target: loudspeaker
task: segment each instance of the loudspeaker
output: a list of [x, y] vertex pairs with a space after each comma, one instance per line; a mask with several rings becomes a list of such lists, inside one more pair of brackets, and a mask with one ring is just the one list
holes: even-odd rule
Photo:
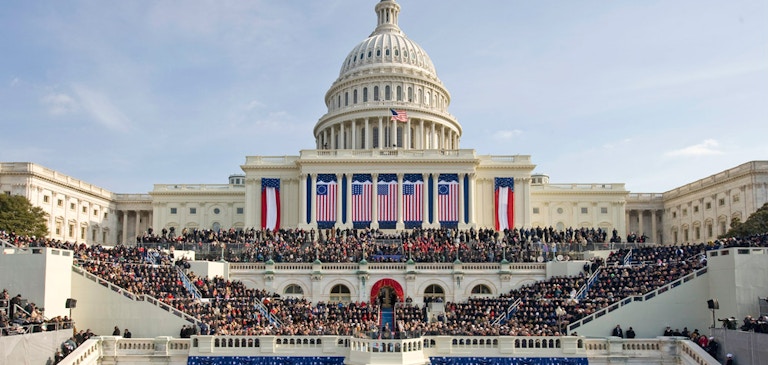
[[76, 308], [77, 300], [75, 299], [69, 298], [66, 300], [65, 307], [66, 308], [70, 309], [72, 308]]
[[707, 301], [708, 309], [719, 309], [719, 302], [715, 299], [710, 299]]

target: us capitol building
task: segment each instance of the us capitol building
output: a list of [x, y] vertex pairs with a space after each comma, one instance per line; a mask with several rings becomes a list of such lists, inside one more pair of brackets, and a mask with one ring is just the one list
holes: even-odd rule
[[623, 183], [550, 183], [548, 175], [534, 173], [535, 165], [530, 155], [478, 155], [474, 149], [460, 148], [462, 125], [449, 113], [450, 93], [440, 80], [431, 59], [422, 47], [407, 37], [397, 24], [401, 6], [393, 0], [384, 0], [376, 3], [377, 24], [371, 35], [358, 44], [343, 58], [339, 74], [325, 95], [326, 112], [314, 126], [315, 149], [301, 150], [297, 156], [247, 156], [239, 174], [230, 176], [227, 184], [156, 184], [148, 194], [118, 194], [33, 163], [0, 163], [0, 192], [24, 196], [48, 213], [50, 238], [94, 244], [131, 243], [151, 227], [157, 232], [162, 229], [297, 228], [311, 229], [372, 227], [387, 230], [401, 230], [415, 227], [488, 228], [502, 229], [517, 227], [596, 227], [625, 236], [631, 232], [648, 235], [650, 241], [667, 244], [711, 240], [725, 232], [734, 217], [743, 220], [768, 200], [768, 161], [752, 161], [663, 193], [630, 193]]

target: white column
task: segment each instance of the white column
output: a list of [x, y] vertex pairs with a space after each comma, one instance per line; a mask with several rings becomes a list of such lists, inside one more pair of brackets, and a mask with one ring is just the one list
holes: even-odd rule
[[257, 227], [257, 229], [264, 229], [261, 224], [262, 218], [262, 178], [256, 178], [254, 182], [254, 187], [255, 193], [253, 197], [254, 206], [253, 207], [254, 227]]
[[424, 133], [425, 135], [425, 129], [424, 120], [420, 118], [419, 123], [420, 127], [420, 131], [418, 147], [420, 149], [424, 149], [425, 147], [425, 138]]
[[403, 183], [404, 173], [398, 173], [397, 176], [398, 185], [397, 196], [397, 217], [396, 230], [404, 230], [403, 203]]
[[[126, 210], [123, 210], [122, 213], [123, 217], [122, 238], [121, 244], [126, 245], [127, 243], [127, 223], [128, 215]], [[68, 229], [68, 227], [64, 227], [64, 229]]]
[[469, 215], [468, 219], [469, 223], [472, 227], [476, 227], [477, 225], [475, 212], [476, 206], [476, 178], [477, 178], [475, 173], [471, 173], [469, 181], [469, 202], [468, 200], [469, 207], [468, 211]]
[[650, 239], [651, 239], [653, 243], [659, 243], [658, 241], [657, 228], [657, 221], [656, 210], [654, 209], [652, 210], [651, 211], [651, 231]]
[[458, 228], [463, 229], [466, 225], [465, 221], [464, 208], [465, 193], [464, 184], [464, 177], [467, 175], [464, 173], [458, 173], [459, 183], [459, 198], [458, 207], [459, 211], [458, 218], [459, 216]]
[[[411, 149], [412, 141], [411, 120], [409, 117], [406, 124], [407, 140], [404, 141], [405, 146], [403, 146], [407, 149]], [[406, 136], [406, 133], [403, 133], [404, 137]]]
[[351, 149], [355, 149], [357, 148], [356, 139], [357, 141], [356, 136], [357, 133], [356, 128], [356, 120], [352, 120], [351, 123]]
[[339, 148], [341, 149], [345, 149], [346, 147], [346, 139], [344, 131], [344, 127], [345, 123], [342, 121], [339, 125], [340, 129], [339, 134], [340, 144]]
[[381, 149], [383, 148], [383, 136], [384, 132], [383, 125], [383, 117], [379, 117], [378, 122], [378, 148]]
[[347, 174], [347, 185], [346, 200], [346, 204], [345, 227], [349, 228], [353, 228], [352, 219], [352, 178], [353, 174]]
[[336, 221], [334, 225], [336, 227], [340, 227], [342, 223], [342, 201], [343, 203], [342, 196], [343, 187], [342, 184], [342, 174], [337, 172], [336, 177], [337, 184], [336, 205]]
[[644, 221], [643, 217], [644, 213], [644, 210], [640, 210], [638, 213], [638, 230], [637, 235], [640, 236], [644, 233]]
[[436, 133], [436, 127], [434, 122], [431, 122], [431, 130], [429, 138], [429, 142], [428, 144], [429, 148], [434, 149], [436, 148], [435, 143], [436, 137], [435, 139]]
[[335, 137], [335, 126], [331, 126], [330, 129], [330, 143], [329, 145], [331, 149], [338, 149], [339, 147], [337, 141]]
[[[371, 228], [376, 229], [379, 227], [378, 218], [377, 188], [378, 180], [378, 173], [371, 173], [372, 181], [372, 191], [371, 198], [372, 200], [371, 204], [372, 210], [371, 215], [372, 219], [371, 224]], [[380, 124], [381, 126], [381, 119]]]
[[531, 178], [527, 177], [523, 179], [523, 184], [524, 192], [523, 199], [524, 203], [522, 213], [523, 211], [523, 226], [527, 227], [531, 227], [531, 218], [530, 213], [531, 215], [530, 200], [530, 192]]
[[307, 204], [306, 205], [307, 189], [307, 183], [306, 185], [307, 178], [307, 174], [301, 173], [299, 176], [299, 200], [300, 198], [299, 207], [299, 212], [300, 216], [298, 222], [299, 222], [299, 226], [303, 228], [308, 222], [306, 222]]
[[317, 173], [311, 173], [311, 183], [310, 187], [311, 191], [311, 220], [310, 224], [316, 228], [317, 226], [317, 213], [316, 215], [317, 209], [316, 204], [317, 200], [316, 195]]
[[628, 209], [625, 213], [625, 222], [626, 228], [625, 237], [629, 235], [631, 232], [631, 223], [630, 216], [631, 211], [629, 210]]
[[433, 226], [438, 228], [440, 224], [439, 219], [439, 214], [438, 216], [439, 211], [438, 206], [439, 208], [438, 198], [439, 200], [438, 190], [439, 174], [432, 174], [433, 186], [432, 198], [433, 204], [432, 210], [433, 212]]
[[370, 149], [372, 144], [372, 140], [373, 140], [370, 133], [370, 128], [369, 126], [370, 122], [369, 118], [365, 118], [365, 131], [364, 146], [366, 149]]
[[139, 236], [140, 228], [140, 217], [141, 213], [140, 210], [136, 210], [135, 213], [136, 217], [135, 218], [135, 222], [133, 239], [131, 239], [132, 243], [135, 243], [135, 236]]

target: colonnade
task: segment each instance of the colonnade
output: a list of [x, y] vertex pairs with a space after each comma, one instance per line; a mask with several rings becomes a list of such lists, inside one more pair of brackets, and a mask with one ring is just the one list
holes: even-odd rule
[[[658, 228], [658, 224], [662, 217], [664, 211], [656, 209], [629, 209], [625, 211], [626, 235], [634, 233], [639, 237], [644, 234], [649, 237], [649, 242], [656, 243], [661, 243], [662, 235]], [[646, 223], [650, 220], [650, 224]], [[626, 240], [626, 236], [622, 238]]]
[[318, 149], [367, 149], [376, 148], [380, 149], [393, 147], [409, 149], [459, 149], [459, 131], [445, 124], [418, 118], [412, 118], [405, 122], [400, 122], [393, 120], [389, 117], [379, 116], [338, 122], [322, 130], [316, 137]]
[[[317, 182], [318, 174], [301, 174], [299, 193], [299, 226], [317, 227]], [[458, 228], [476, 226], [474, 203], [476, 180], [475, 173], [458, 173], [459, 182], [458, 187]], [[422, 227], [441, 227], [438, 218], [439, 214], [438, 193], [437, 185], [439, 174], [432, 174], [422, 173], [421, 177], [424, 184], [422, 198]], [[345, 174], [336, 173], [336, 180], [339, 185], [338, 192], [336, 196], [336, 220], [335, 227], [342, 228], [352, 228], [352, 174], [346, 174], [346, 180], [347, 187], [345, 196], [341, 185]], [[405, 228], [403, 186], [404, 173], [397, 173], [397, 216], [395, 229], [401, 230]], [[378, 216], [378, 199], [375, 187], [379, 178], [379, 173], [370, 173], [374, 186], [370, 204], [371, 210], [371, 228], [379, 228], [380, 220]], [[430, 198], [428, 187], [431, 183], [433, 187]], [[306, 182], [308, 177], [312, 178], [309, 188]], [[310, 197], [311, 206], [307, 206], [307, 197]], [[468, 180], [466, 189], [464, 182], [466, 178]], [[428, 221], [431, 213], [432, 221]], [[259, 201], [256, 206], [261, 206]]]
[[[125, 245], [135, 243], [135, 240], [138, 235], [142, 235], [151, 225], [153, 217], [153, 210], [131, 210], [126, 209], [122, 210], [115, 210], [122, 223], [121, 239], [120, 243]], [[133, 219], [132, 235], [129, 236], [129, 218]]]

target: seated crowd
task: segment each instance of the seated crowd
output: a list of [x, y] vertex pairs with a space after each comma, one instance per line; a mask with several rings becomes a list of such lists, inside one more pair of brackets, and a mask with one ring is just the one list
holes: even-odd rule
[[[138, 295], [150, 295], [197, 319], [198, 332], [203, 334], [258, 335], [358, 335], [374, 333], [383, 338], [394, 338], [416, 334], [486, 336], [505, 335], [528, 336], [559, 335], [568, 324], [629, 296], [646, 293], [707, 265], [700, 257], [701, 250], [715, 247], [766, 244], [764, 237], [718, 241], [709, 245], [691, 245], [618, 251], [603, 264], [588, 265], [590, 273], [599, 271], [594, 282], [588, 287], [589, 272], [572, 277], [555, 277], [531, 284], [494, 298], [474, 298], [462, 303], [445, 302], [445, 312], [440, 317], [428, 318], [424, 307], [407, 302], [397, 306], [395, 326], [380, 325], [379, 304], [374, 302], [312, 303], [304, 299], [280, 296], [262, 289], [247, 288], [242, 282], [216, 278], [200, 277], [189, 271], [183, 260], [175, 260], [172, 253], [164, 253], [142, 245], [134, 247], [117, 246], [112, 248], [71, 244], [4, 234], [3, 240], [21, 245], [59, 247], [73, 250], [78, 264], [90, 272]], [[306, 244], [303, 233], [266, 233], [265, 240], [251, 246], [260, 255], [274, 256], [286, 261], [325, 259], [335, 262], [350, 261], [398, 252], [430, 262], [451, 260], [458, 248], [461, 258], [492, 261], [499, 259], [499, 249], [508, 249], [489, 231], [414, 230], [397, 236], [384, 236], [370, 230], [348, 235], [325, 232], [319, 245]], [[188, 279], [206, 300], [196, 299], [182, 284]], [[386, 242], [399, 239], [398, 249], [386, 244], [376, 246], [377, 239]], [[515, 236], [505, 232], [501, 241]], [[624, 257], [629, 257], [629, 265], [624, 265]], [[558, 316], [557, 308], [564, 310]]]
[[44, 318], [44, 309], [36, 307], [36, 304], [24, 298], [21, 294], [11, 297], [7, 289], [3, 289], [0, 293], [0, 336], [6, 336], [56, 330], [70, 328], [71, 324], [67, 317], [57, 317], [50, 319]]

